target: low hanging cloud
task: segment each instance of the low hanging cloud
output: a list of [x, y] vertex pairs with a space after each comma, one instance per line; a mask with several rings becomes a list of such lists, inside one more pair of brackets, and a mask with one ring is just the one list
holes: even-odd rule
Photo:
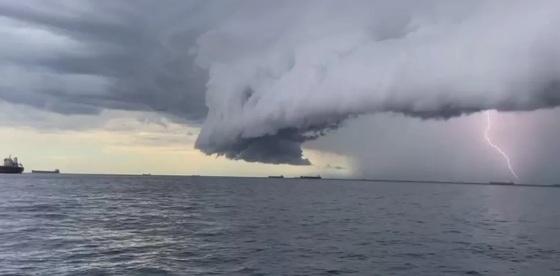
[[203, 126], [195, 146], [206, 153], [254, 162], [306, 165], [311, 163], [303, 155], [301, 144], [325, 134], [350, 118], [363, 114], [393, 112], [428, 119], [443, 119], [488, 109], [515, 111], [554, 107], [560, 104], [560, 34], [556, 30], [560, 23], [560, 3], [552, 0], [522, 1], [450, 1], [446, 0], [412, 1], [275, 1], [135, 1], [133, 6], [127, 1], [17, 1], [0, 0], [0, 32], [7, 42], [0, 46], [0, 71], [5, 77], [0, 82], [0, 99], [65, 114], [96, 114], [105, 109], [146, 110], [156, 111]]
[[420, 5], [405, 1], [389, 4], [385, 1], [348, 3], [327, 1], [302, 4], [282, 3], [258, 10], [256, 19], [243, 13], [198, 38], [198, 63], [209, 70], [207, 101], [209, 112], [196, 146], [207, 153], [223, 154], [231, 158], [278, 163], [307, 164], [299, 149], [303, 141], [316, 138], [315, 131], [335, 127], [350, 117], [366, 113], [393, 112], [423, 118], [443, 119], [488, 109], [515, 111], [554, 107], [560, 104], [560, 35], [557, 31], [560, 21], [560, 4], [555, 1], [471, 1], [467, 4], [433, 1]]

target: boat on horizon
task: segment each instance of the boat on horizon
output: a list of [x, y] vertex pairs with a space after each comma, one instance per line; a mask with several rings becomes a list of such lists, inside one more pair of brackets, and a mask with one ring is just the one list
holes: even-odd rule
[[4, 159], [4, 162], [2, 166], [0, 166], [0, 174], [21, 174], [24, 170], [23, 164], [19, 163], [19, 162], [17, 157], [12, 158], [11, 155], [10, 156]]
[[54, 170], [32, 170], [31, 172], [35, 174], [59, 174], [60, 172], [59, 168]]
[[278, 175], [280, 176], [268, 176], [268, 178], [281, 179], [285, 178], [284, 177], [283, 175]]
[[321, 179], [323, 178], [319, 175], [317, 176], [300, 176], [301, 179]]
[[489, 183], [489, 184], [494, 185], [515, 185], [515, 183], [513, 182], [504, 182], [496, 181], [492, 181], [490, 182]]

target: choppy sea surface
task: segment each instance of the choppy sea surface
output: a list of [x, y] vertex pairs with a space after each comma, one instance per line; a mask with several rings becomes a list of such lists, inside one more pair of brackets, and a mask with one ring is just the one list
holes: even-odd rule
[[560, 188], [398, 183], [377, 183], [341, 181], [203, 177], [49, 175], [0, 175], [0, 275], [560, 275]]

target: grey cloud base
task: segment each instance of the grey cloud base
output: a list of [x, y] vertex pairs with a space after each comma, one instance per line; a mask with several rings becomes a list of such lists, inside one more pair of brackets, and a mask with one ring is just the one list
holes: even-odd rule
[[310, 161], [304, 158], [301, 145], [306, 139], [300, 135], [298, 130], [294, 129], [286, 129], [278, 131], [276, 135], [266, 135], [254, 138], [236, 139], [234, 144], [230, 144], [224, 148], [220, 148], [221, 145], [201, 144], [200, 138], [195, 146], [208, 154], [216, 154], [223, 155], [230, 159], [239, 160], [244, 160], [250, 162], [259, 162], [275, 164], [310, 165]]

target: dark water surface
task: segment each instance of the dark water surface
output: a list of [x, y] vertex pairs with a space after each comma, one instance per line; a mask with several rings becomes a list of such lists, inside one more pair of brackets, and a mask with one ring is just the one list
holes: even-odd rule
[[398, 183], [379, 183], [308, 180], [183, 177], [90, 176], [62, 175], [28, 175], [12, 176], [0, 175], [0, 275], [308, 275], [560, 275], [560, 189], [523, 187]]

